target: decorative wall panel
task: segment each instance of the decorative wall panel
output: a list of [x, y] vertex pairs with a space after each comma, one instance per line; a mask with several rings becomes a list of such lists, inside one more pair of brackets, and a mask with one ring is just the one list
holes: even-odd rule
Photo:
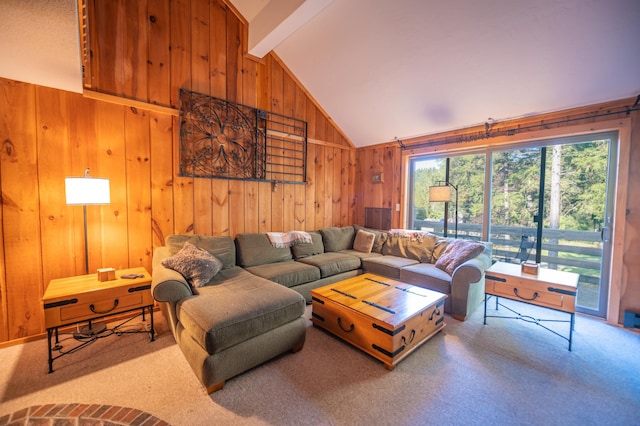
[[307, 125], [304, 121], [254, 108], [210, 96], [180, 89], [180, 175], [192, 177], [256, 180], [292, 183], [304, 183], [306, 178]]

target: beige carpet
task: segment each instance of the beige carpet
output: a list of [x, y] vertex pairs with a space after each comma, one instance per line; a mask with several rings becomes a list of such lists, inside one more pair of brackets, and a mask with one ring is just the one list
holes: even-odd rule
[[[318, 329], [309, 327], [304, 350], [294, 354], [287, 354], [227, 382], [224, 389], [209, 396], [205, 393], [158, 315], [159, 337], [151, 344], [144, 333], [101, 339], [83, 350], [55, 361], [55, 373], [47, 374], [46, 340], [0, 350], [0, 417], [31, 406], [47, 404], [101, 404], [136, 408], [174, 425], [244, 424], [300, 425], [453, 424], [637, 424], [640, 416], [640, 334], [636, 331], [608, 326], [599, 320], [583, 316], [577, 316], [573, 352], [567, 351], [567, 341], [537, 326], [521, 321], [489, 318], [487, 326], [482, 324], [482, 307], [466, 323], [447, 318], [446, 329], [404, 360], [391, 372], [376, 360]], [[530, 314], [540, 316], [552, 312], [519, 304], [518, 309], [531, 308]], [[557, 324], [558, 332], [566, 332], [567, 324]]]

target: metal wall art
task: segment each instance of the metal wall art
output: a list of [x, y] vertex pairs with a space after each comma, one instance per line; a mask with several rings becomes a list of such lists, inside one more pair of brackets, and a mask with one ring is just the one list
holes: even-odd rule
[[179, 172], [181, 176], [208, 178], [259, 180], [288, 183], [304, 183], [306, 178], [307, 122], [209, 96], [181, 89], [180, 94], [180, 157]]

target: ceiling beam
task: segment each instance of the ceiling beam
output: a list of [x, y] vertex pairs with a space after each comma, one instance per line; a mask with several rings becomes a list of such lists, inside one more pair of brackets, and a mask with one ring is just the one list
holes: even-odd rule
[[257, 57], [262, 58], [276, 47], [283, 41], [330, 4], [334, 0], [272, 0], [268, 3], [268, 7], [264, 7], [249, 23], [249, 54]]

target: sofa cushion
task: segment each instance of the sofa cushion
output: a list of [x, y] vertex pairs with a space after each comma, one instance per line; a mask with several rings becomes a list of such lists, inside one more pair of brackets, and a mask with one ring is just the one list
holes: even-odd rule
[[386, 231], [377, 230], [363, 227], [359, 225], [354, 225], [354, 229], [356, 234], [358, 230], [363, 230], [375, 234], [375, 238], [373, 246], [371, 251], [374, 253], [382, 253], [383, 246], [386, 241], [388, 237], [388, 232]]
[[373, 233], [361, 229], [356, 232], [356, 234], [353, 245], [353, 249], [365, 253], [370, 253], [372, 250], [376, 235]]
[[382, 254], [373, 252], [368, 253], [364, 253], [353, 249], [348, 249], [346, 250], [342, 250], [337, 253], [341, 253], [346, 254], [353, 256], [355, 256], [361, 259], [369, 258], [374, 257], [378, 257], [382, 256]]
[[245, 271], [238, 271], [225, 281], [225, 285], [203, 287], [198, 296], [183, 299], [176, 305], [176, 313], [179, 321], [191, 337], [211, 355], [239, 343], [294, 320], [303, 315], [305, 308], [304, 298], [296, 292], [275, 283], [253, 275]]
[[400, 271], [400, 280], [407, 283], [416, 285], [447, 294], [451, 294], [451, 276], [438, 268], [434, 264], [422, 263], [418, 263], [404, 268]]
[[361, 265], [361, 261], [359, 257], [354, 256], [342, 253], [330, 252], [328, 253], [324, 253], [299, 259], [299, 262], [314, 266], [320, 270], [320, 274], [322, 278], [335, 275], [340, 273], [359, 269]]
[[446, 250], [435, 263], [436, 267], [444, 271], [450, 275], [452, 275], [456, 268], [465, 262], [481, 254], [485, 249], [484, 245], [473, 241], [461, 240], [456, 240], [448, 245]]
[[162, 260], [161, 263], [164, 267], [172, 269], [180, 273], [192, 287], [201, 287], [205, 285], [221, 270], [223, 266], [222, 262], [206, 250], [197, 247], [187, 241], [180, 250], [173, 255]]
[[176, 234], [167, 236], [165, 240], [165, 244], [170, 250], [171, 254], [177, 253], [183, 246], [185, 242], [189, 242], [197, 247], [205, 249], [223, 263], [223, 269], [228, 269], [236, 266], [236, 248], [233, 239], [229, 236], [208, 236], [188, 234]]
[[417, 260], [396, 256], [387, 255], [383, 256], [371, 257], [362, 259], [362, 266], [364, 271], [379, 275], [382, 275], [391, 278], [399, 278], [401, 269], [407, 266], [419, 263]]
[[290, 261], [272, 263], [247, 267], [246, 270], [256, 275], [278, 283], [287, 287], [291, 287], [320, 279], [320, 270], [316, 267], [297, 261], [290, 260]]
[[319, 254], [324, 253], [324, 247], [321, 234], [314, 232], [308, 232], [311, 236], [312, 240], [312, 244], [308, 244], [302, 243], [293, 245], [291, 249], [294, 259], [300, 259], [305, 257]]
[[385, 255], [389, 255], [414, 259], [423, 263], [433, 263], [433, 253], [438, 238], [434, 235], [417, 231], [410, 231], [405, 233], [390, 233], [383, 247], [382, 252]]
[[266, 234], [258, 233], [240, 233], [236, 237], [237, 262], [239, 266], [248, 267], [291, 260], [292, 256], [290, 248], [277, 248], [272, 245]]
[[330, 227], [324, 228], [319, 231], [322, 236], [325, 252], [336, 252], [342, 250], [353, 248], [353, 242], [355, 235], [355, 231], [353, 226], [347, 226], [345, 227]]

